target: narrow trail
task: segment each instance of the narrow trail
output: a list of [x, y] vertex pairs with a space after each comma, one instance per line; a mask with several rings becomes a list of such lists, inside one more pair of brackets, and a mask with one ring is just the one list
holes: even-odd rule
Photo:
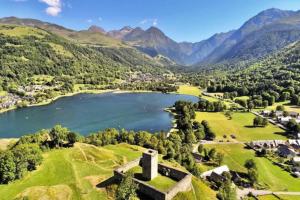
[[77, 145], [78, 148], [82, 154], [86, 162], [87, 160], [88, 162], [88, 159], [85, 153], [81, 147], [80, 145]]

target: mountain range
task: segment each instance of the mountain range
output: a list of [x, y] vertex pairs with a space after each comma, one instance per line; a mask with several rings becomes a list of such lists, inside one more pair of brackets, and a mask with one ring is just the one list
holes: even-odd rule
[[273, 8], [261, 12], [244, 23], [239, 29], [215, 34], [208, 39], [193, 43], [187, 42], [177, 42], [168, 37], [165, 33], [156, 27], [151, 27], [145, 31], [139, 27], [134, 28], [126, 26], [118, 30], [107, 31], [100, 27], [96, 26], [91, 26], [88, 30], [76, 31], [57, 25], [33, 19], [22, 19], [14, 17], [4, 18], [0, 19], [0, 23], [5, 24], [13, 24], [38, 27], [77, 42], [84, 44], [115, 48], [123, 47], [136, 49], [152, 57], [163, 58], [169, 64], [174, 64], [173, 61], [179, 65], [190, 66], [188, 65], [201, 66], [223, 63], [233, 63], [239, 61], [247, 61], [256, 60], [276, 51], [296, 41], [300, 40], [300, 11], [287, 11]]

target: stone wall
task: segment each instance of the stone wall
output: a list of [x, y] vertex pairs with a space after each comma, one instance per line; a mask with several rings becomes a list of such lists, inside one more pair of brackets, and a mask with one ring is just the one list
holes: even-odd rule
[[177, 193], [182, 192], [189, 191], [191, 188], [192, 175], [190, 174], [188, 174], [182, 179], [174, 186], [166, 192], [166, 198], [164, 199], [169, 200], [170, 200], [174, 197], [175, 197]]
[[[155, 200], [171, 200], [177, 193], [182, 192], [189, 191], [191, 188], [192, 175], [188, 173], [168, 166], [163, 164], [158, 164], [158, 172], [161, 174], [171, 178], [178, 181], [176, 185], [175, 185], [167, 191], [165, 192], [159, 190], [143, 181], [133, 178], [134, 182], [138, 184], [139, 188], [139, 191], [144, 194], [147, 195]], [[116, 179], [120, 180], [124, 177], [125, 173], [132, 168], [139, 165], [141, 161], [141, 157], [124, 165], [114, 170], [114, 174]]]
[[130, 162], [129, 162], [114, 170], [114, 174], [116, 177], [117, 178], [120, 180], [121, 180], [124, 174], [125, 173], [132, 168], [138, 166], [140, 164], [141, 158], [139, 158], [134, 160]]
[[158, 171], [159, 173], [171, 178], [177, 180], [177, 181], [182, 179], [189, 173], [184, 172], [180, 170], [175, 169], [163, 164], [158, 164]]

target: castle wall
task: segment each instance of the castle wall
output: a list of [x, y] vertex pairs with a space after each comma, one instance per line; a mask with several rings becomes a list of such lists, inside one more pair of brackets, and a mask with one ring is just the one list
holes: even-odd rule
[[[175, 197], [178, 192], [182, 192], [189, 191], [191, 188], [192, 175], [186, 172], [181, 171], [177, 169], [169, 167], [166, 165], [162, 164], [158, 164], [157, 166], [158, 170], [157, 171], [161, 174], [163, 175], [171, 178], [178, 181], [176, 185], [175, 185], [167, 191], [165, 192], [159, 190], [143, 181], [133, 178], [134, 182], [138, 184], [139, 188], [139, 191], [147, 195], [155, 200], [170, 200], [174, 197]], [[122, 179], [127, 171], [134, 167], [139, 165], [142, 159], [140, 158], [139, 158], [124, 165], [115, 170], [114, 171], [115, 178], [119, 179], [117, 180], [122, 180]], [[142, 163], [144, 162], [143, 160]]]

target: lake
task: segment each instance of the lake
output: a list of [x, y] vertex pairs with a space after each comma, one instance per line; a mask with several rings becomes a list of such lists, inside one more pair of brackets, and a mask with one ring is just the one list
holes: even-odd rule
[[25, 134], [32, 133], [42, 129], [47, 129], [52, 127], [58, 123], [74, 131], [84, 135], [108, 128], [115, 128], [119, 129], [124, 128], [128, 130], [136, 130], [134, 131], [144, 130], [152, 132], [162, 131], [168, 131], [172, 126], [172, 122], [173, 116], [169, 113], [164, 111], [164, 108], [171, 106], [178, 100], [185, 100], [197, 102], [198, 98], [193, 96], [173, 94], [151, 93], [106, 93], [102, 94], [79, 94], [74, 96], [61, 98], [48, 105], [42, 106], [30, 107], [13, 110], [5, 113], [0, 114], [0, 138], [10, 138], [19, 137]]

